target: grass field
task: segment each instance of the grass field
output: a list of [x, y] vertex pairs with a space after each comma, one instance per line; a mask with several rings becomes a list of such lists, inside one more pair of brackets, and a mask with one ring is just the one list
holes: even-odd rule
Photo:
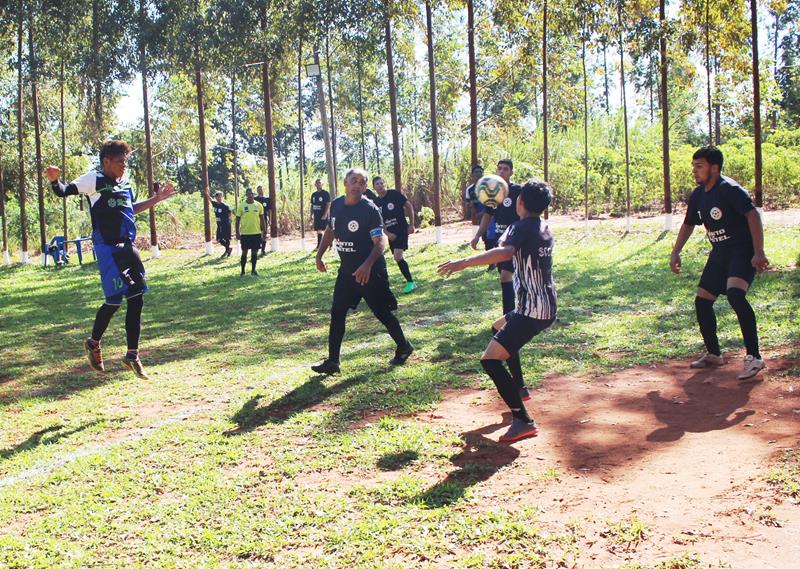
[[[145, 300], [142, 358], [154, 378], [147, 383], [135, 379], [120, 366], [125, 344], [122, 312], [115, 317], [104, 339], [107, 374], [89, 372], [81, 348], [102, 298], [94, 263], [54, 270], [17, 266], [0, 271], [0, 567], [152, 566], [157, 567], [254, 567], [556, 566], [576, 546], [579, 524], [548, 532], [539, 528], [537, 507], [489, 499], [479, 491], [489, 473], [450, 461], [464, 446], [458, 430], [427, 422], [415, 413], [432, 409], [448, 388], [491, 386], [480, 371], [478, 358], [501, 307], [496, 275], [474, 268], [445, 281], [434, 274], [439, 261], [468, 252], [466, 247], [425, 245], [411, 250], [408, 259], [422, 288], [400, 299], [399, 317], [417, 350], [407, 366], [390, 368], [393, 344], [364, 306], [348, 320], [341, 376], [320, 379], [308, 367], [325, 356], [332, 276], [316, 273], [311, 254], [272, 253], [259, 262], [260, 278], [240, 278], [235, 261], [220, 261], [193, 251], [167, 251], [161, 259], [146, 261], [151, 291]], [[709, 245], [696, 235], [684, 253], [684, 274], [672, 276], [666, 264], [674, 236], [642, 225], [626, 236], [602, 227], [586, 239], [578, 229], [556, 229], [555, 271], [560, 314], [553, 328], [535, 339], [521, 354], [525, 373], [533, 385], [546, 374], [559, 373], [585, 378], [627, 367], [697, 354], [702, 349], [693, 314], [693, 294]], [[800, 226], [767, 226], [766, 243], [773, 270], [759, 277], [750, 297], [758, 315], [762, 344], [774, 346], [798, 345]], [[741, 341], [736, 319], [724, 300], [717, 304], [722, 350], [739, 348]], [[777, 492], [798, 492], [797, 454], [768, 472]], [[612, 538], [624, 544], [647, 538], [647, 521], [621, 518], [610, 525]], [[691, 550], [662, 567], [701, 567]], [[538, 474], [541, 484], [555, 483], [560, 474], [551, 468]], [[402, 278], [391, 260], [389, 272], [399, 292]], [[521, 453], [534, 452], [536, 441], [517, 444]]]

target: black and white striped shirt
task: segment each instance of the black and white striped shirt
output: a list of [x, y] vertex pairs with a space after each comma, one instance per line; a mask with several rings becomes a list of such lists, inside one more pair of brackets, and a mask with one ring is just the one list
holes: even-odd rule
[[538, 217], [529, 217], [517, 221], [510, 225], [500, 239], [499, 246], [511, 246], [515, 248], [514, 263], [514, 285], [516, 300], [515, 312], [534, 319], [550, 320], [556, 317], [556, 291], [552, 276], [552, 262], [553, 236], [548, 224]]

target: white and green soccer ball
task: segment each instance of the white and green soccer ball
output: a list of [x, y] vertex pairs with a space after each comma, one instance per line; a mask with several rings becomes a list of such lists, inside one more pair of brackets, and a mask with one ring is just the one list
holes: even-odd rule
[[481, 178], [476, 184], [475, 189], [475, 193], [479, 201], [487, 207], [491, 208], [495, 208], [502, 203], [505, 198], [508, 194], [508, 186], [505, 180], [497, 175], [490, 174]]

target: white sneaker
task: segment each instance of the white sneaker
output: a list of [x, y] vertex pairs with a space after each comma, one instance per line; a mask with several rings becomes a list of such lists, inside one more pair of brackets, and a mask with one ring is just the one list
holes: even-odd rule
[[740, 380], [746, 380], [753, 377], [766, 367], [763, 359], [758, 359], [751, 355], [747, 355], [745, 358], [743, 371], [736, 378]]
[[706, 352], [698, 359], [690, 363], [690, 368], [699, 369], [707, 368], [716, 367], [722, 366], [725, 362], [724, 358], [720, 355], [716, 355]]

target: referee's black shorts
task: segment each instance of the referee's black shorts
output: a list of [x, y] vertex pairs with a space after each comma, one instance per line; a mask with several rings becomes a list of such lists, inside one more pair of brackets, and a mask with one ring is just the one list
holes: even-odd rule
[[366, 285], [359, 284], [349, 271], [339, 271], [334, 288], [331, 313], [345, 312], [350, 308], [355, 306], [363, 298], [372, 311], [377, 314], [383, 312], [396, 310], [398, 305], [396, 298], [390, 289], [388, 273], [385, 264], [379, 267], [373, 267], [369, 280]]
[[737, 277], [745, 280], [750, 286], [755, 276], [756, 270], [751, 263], [754, 252], [748, 249], [728, 252], [718, 252], [714, 250], [710, 253], [699, 282], [699, 287], [716, 296], [726, 293], [728, 278]]
[[240, 242], [242, 250], [258, 249], [261, 245], [261, 234], [253, 234], [249, 235], [240, 235]]
[[513, 311], [505, 315], [506, 322], [504, 326], [494, 335], [493, 339], [503, 346], [511, 355], [517, 352], [534, 337], [546, 329], [553, 323], [554, 319], [543, 320], [532, 318]]

